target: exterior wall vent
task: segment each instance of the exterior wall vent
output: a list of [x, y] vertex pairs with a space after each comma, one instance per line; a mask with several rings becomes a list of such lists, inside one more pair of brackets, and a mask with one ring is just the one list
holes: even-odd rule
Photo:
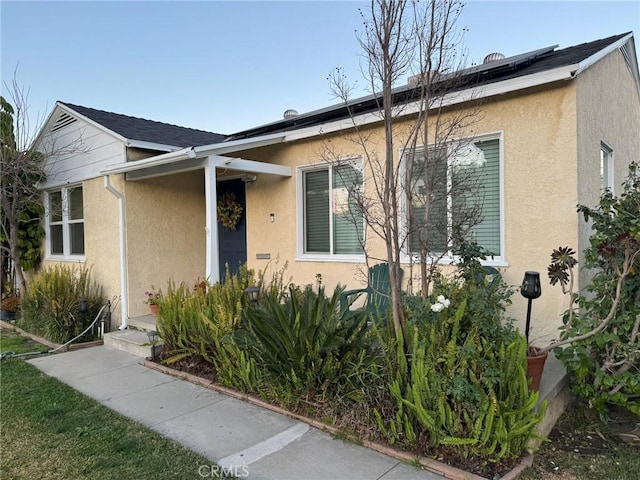
[[506, 58], [504, 54], [497, 52], [496, 52], [488, 54], [484, 59], [482, 64], [486, 64], [494, 61], [501, 60]]
[[284, 112], [283, 117], [284, 119], [288, 119], [293, 118], [298, 116], [299, 114], [296, 110], [292, 109], [289, 109]]
[[51, 133], [57, 131], [78, 121], [75, 117], [63, 111], [58, 117], [51, 129]]

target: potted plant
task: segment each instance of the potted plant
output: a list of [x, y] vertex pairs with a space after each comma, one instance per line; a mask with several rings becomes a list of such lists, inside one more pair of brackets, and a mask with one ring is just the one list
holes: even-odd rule
[[527, 343], [527, 376], [532, 379], [530, 386], [530, 390], [538, 390], [544, 369], [544, 365], [548, 356], [548, 351], [531, 345], [529, 338], [532, 300], [540, 297], [541, 291], [540, 276], [538, 272], [526, 271], [521, 287], [521, 295], [528, 299], [527, 315], [526, 319], [525, 332]]
[[[575, 257], [576, 252], [566, 245], [553, 250], [548, 268], [549, 281], [552, 286], [559, 284], [563, 293], [569, 297], [570, 301], [569, 307], [565, 313], [560, 339], [555, 340], [545, 347], [534, 347], [529, 344], [529, 324], [531, 297], [529, 301], [529, 305], [527, 315], [526, 332], [528, 347], [528, 374], [533, 380], [532, 389], [537, 388], [549, 351], [568, 345], [572, 345], [590, 338], [604, 330], [615, 315], [621, 295], [622, 285], [632, 268], [636, 259], [640, 254], [640, 248], [636, 248], [634, 255], [627, 252], [622, 266], [618, 269], [617, 284], [610, 308], [606, 309], [600, 318], [594, 318], [581, 329], [573, 329], [574, 322], [577, 312], [578, 296], [574, 290], [575, 286], [575, 271], [578, 261]], [[521, 292], [525, 298], [525, 285], [527, 274]], [[537, 280], [539, 292], [539, 275]], [[529, 274], [538, 272], [526, 272]]]
[[149, 305], [150, 309], [152, 315], [157, 316], [158, 312], [158, 304], [161, 298], [161, 293], [155, 291], [152, 286], [152, 290], [145, 292], [146, 299], [144, 303]]
[[0, 304], [0, 320], [5, 320], [10, 321], [15, 319], [16, 314], [20, 308], [21, 300], [19, 295], [17, 291], [13, 290], [9, 290], [3, 294]]

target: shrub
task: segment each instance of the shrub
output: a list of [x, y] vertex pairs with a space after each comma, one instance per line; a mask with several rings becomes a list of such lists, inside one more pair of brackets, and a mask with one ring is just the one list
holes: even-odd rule
[[640, 416], [640, 286], [640, 179], [639, 164], [633, 163], [620, 195], [616, 197], [608, 190], [604, 192], [596, 209], [579, 205], [578, 210], [592, 225], [594, 232], [590, 238], [590, 247], [586, 250], [584, 267], [596, 272], [582, 294], [574, 293], [574, 269], [577, 262], [570, 247], [559, 248], [554, 251], [548, 273], [552, 285], [560, 282], [563, 292], [571, 296], [571, 307], [564, 313], [560, 339], [549, 346], [571, 373], [572, 391], [585, 399], [605, 418], [608, 404], [618, 404]]
[[526, 374], [526, 341], [514, 328], [511, 319], [505, 318], [504, 313], [513, 292], [496, 270], [483, 267], [480, 262], [485, 253], [474, 243], [461, 244], [456, 254], [460, 260], [458, 271], [448, 277], [438, 273], [434, 278], [432, 294], [425, 298], [418, 296], [407, 297], [405, 302], [408, 327], [399, 336], [405, 335], [408, 341], [398, 337], [393, 330], [385, 329], [378, 331], [379, 341], [387, 352], [387, 373], [393, 406], [391, 410], [373, 412], [380, 430], [390, 442], [412, 447], [424, 442], [436, 448], [447, 448], [451, 455], [463, 459], [472, 456], [487, 463], [516, 458], [521, 454], [543, 412], [535, 410], [539, 394], [529, 392]]
[[456, 447], [453, 454], [463, 458], [474, 455], [489, 463], [517, 457], [521, 454], [536, 425], [542, 417], [543, 410], [535, 412], [538, 392], [529, 392], [525, 371], [526, 359], [526, 341], [520, 336], [490, 337], [481, 333], [481, 325], [475, 324], [465, 331], [462, 321], [466, 314], [467, 302], [462, 300], [456, 310], [444, 309], [432, 320], [407, 328], [410, 350], [406, 351], [405, 343], [400, 339], [391, 340], [397, 351], [395, 356], [389, 356], [388, 369], [395, 372], [395, 377], [390, 384], [390, 391], [395, 403], [394, 414], [384, 416], [378, 412], [374, 412], [381, 430], [391, 443], [400, 443], [413, 448], [419, 439], [425, 439], [434, 447]]
[[[56, 265], [42, 270], [30, 283], [22, 303], [23, 319], [20, 326], [31, 332], [39, 334], [55, 342], [62, 343], [67, 342], [87, 328], [97, 315], [105, 300], [102, 286], [98, 285], [91, 277], [91, 270], [83, 267], [74, 269], [67, 266]], [[88, 309], [86, 313], [80, 311], [80, 299], [86, 299]], [[85, 340], [92, 339], [92, 334], [88, 333]]]
[[244, 290], [253, 283], [253, 272], [243, 267], [237, 275], [231, 275], [227, 269], [225, 281], [221, 283], [211, 284], [207, 282], [200, 282], [192, 289], [182, 282], [177, 288], [173, 282], [169, 282], [166, 293], [157, 295], [159, 313], [157, 324], [159, 334], [172, 356], [166, 362], [171, 363], [190, 355], [198, 356], [214, 364], [215, 348], [214, 339], [219, 339], [235, 330], [239, 324], [243, 305], [246, 301]]
[[479, 260], [487, 259], [484, 250], [475, 243], [465, 242], [460, 245], [455, 253], [460, 260], [457, 271], [448, 277], [436, 272], [434, 277], [432, 294], [425, 299], [421, 296], [407, 296], [405, 303], [407, 309], [406, 317], [411, 324], [419, 324], [435, 320], [439, 317], [435, 307], [438, 303], [438, 297], [442, 296], [450, 302], [449, 311], [456, 311], [462, 302], [466, 303], [461, 320], [461, 332], [467, 332], [474, 326], [478, 327], [481, 334], [487, 338], [499, 338], [508, 342], [517, 336], [513, 324], [513, 320], [504, 316], [506, 307], [511, 304], [511, 297], [514, 293], [513, 289], [506, 284], [497, 270], [484, 268]]
[[357, 390], [357, 376], [352, 369], [355, 365], [358, 369], [367, 368], [364, 357], [370, 351], [367, 334], [367, 317], [364, 311], [353, 311], [340, 307], [340, 296], [343, 290], [338, 286], [331, 297], [325, 296], [324, 288], [320, 287], [317, 293], [308, 287], [301, 291], [294, 286], [289, 286], [289, 296], [281, 300], [277, 291], [267, 292], [261, 302], [247, 309], [243, 315], [242, 327], [235, 334], [237, 345], [248, 353], [267, 379], [273, 396], [282, 403], [289, 404], [301, 398], [309, 400], [325, 400], [339, 390], [345, 392]]

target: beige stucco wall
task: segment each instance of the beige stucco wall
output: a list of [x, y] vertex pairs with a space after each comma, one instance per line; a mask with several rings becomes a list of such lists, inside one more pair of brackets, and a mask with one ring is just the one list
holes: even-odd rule
[[[583, 72], [577, 79], [577, 101], [578, 121], [577, 128], [579, 168], [578, 178], [579, 203], [593, 207], [598, 204], [600, 192], [600, 147], [602, 140], [613, 149], [615, 194], [619, 194], [621, 190], [620, 185], [628, 174], [628, 166], [633, 161], [640, 161], [640, 100], [637, 88], [621, 53], [616, 50]], [[580, 254], [588, 245], [588, 241], [591, 231], [590, 225], [580, 219]], [[583, 285], [588, 278], [588, 272], [581, 270], [580, 279]]]
[[[526, 270], [540, 271], [543, 283], [543, 297], [534, 304], [535, 330], [531, 337], [544, 341], [554, 336], [565, 304], [560, 293], [547, 285], [546, 268], [551, 250], [561, 244], [575, 244], [577, 237], [577, 219], [574, 206], [577, 202], [575, 85], [571, 83], [563, 83], [546, 90], [533, 90], [523, 95], [504, 96], [484, 103], [472, 128], [475, 135], [501, 133], [503, 141], [505, 256], [504, 278], [510, 284], [518, 287]], [[278, 268], [288, 261], [288, 273], [297, 284], [313, 284], [317, 273], [321, 274], [325, 285], [332, 287], [339, 283], [354, 289], [362, 284], [362, 264], [332, 262], [304, 261], [297, 259], [297, 193], [298, 184], [296, 167], [321, 162], [328, 145], [343, 157], [358, 154], [358, 149], [342, 134], [315, 140], [308, 140], [246, 152], [243, 157], [290, 166], [294, 169], [294, 177], [286, 179], [262, 175], [247, 192], [248, 210], [248, 261], [251, 268], [264, 269], [278, 258]], [[510, 312], [523, 325], [526, 305], [518, 293]], [[371, 188], [371, 171], [365, 173], [365, 188]], [[270, 254], [272, 261], [256, 259], [256, 254]], [[383, 144], [379, 135], [372, 138], [382, 150]], [[380, 251], [382, 244], [379, 239], [371, 247]], [[275, 214], [275, 222], [270, 222], [270, 212]]]
[[[82, 265], [92, 269], [92, 278], [99, 284], [103, 286], [106, 297], [112, 301], [112, 329], [120, 324], [121, 315], [118, 303], [121, 291], [120, 284], [119, 216], [117, 198], [104, 188], [102, 177], [83, 182], [84, 231], [85, 235], [85, 261], [81, 263], [76, 261], [58, 261], [44, 260], [43, 266], [51, 266], [57, 263], [67, 265]], [[113, 176], [112, 185], [118, 189], [122, 188], [122, 176]]]
[[205, 204], [203, 171], [194, 171], [139, 181], [128, 181], [125, 186], [127, 229], [127, 266], [129, 289], [129, 315], [132, 317], [148, 313], [148, 306], [144, 304], [145, 298], [144, 293], [152, 288], [165, 289], [167, 281], [186, 282], [190, 285], [205, 277]]

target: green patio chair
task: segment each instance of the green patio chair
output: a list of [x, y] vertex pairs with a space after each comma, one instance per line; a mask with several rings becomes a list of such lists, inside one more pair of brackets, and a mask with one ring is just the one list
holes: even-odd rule
[[[368, 286], [365, 288], [349, 290], [342, 293], [340, 303], [342, 308], [348, 308], [356, 299], [360, 295], [366, 294], [367, 298], [363, 307], [367, 312], [371, 314], [372, 319], [378, 319], [383, 316], [389, 311], [391, 303], [391, 293], [389, 269], [387, 263], [380, 263], [369, 268], [368, 279]], [[400, 279], [402, 280], [403, 270], [399, 270]]]

